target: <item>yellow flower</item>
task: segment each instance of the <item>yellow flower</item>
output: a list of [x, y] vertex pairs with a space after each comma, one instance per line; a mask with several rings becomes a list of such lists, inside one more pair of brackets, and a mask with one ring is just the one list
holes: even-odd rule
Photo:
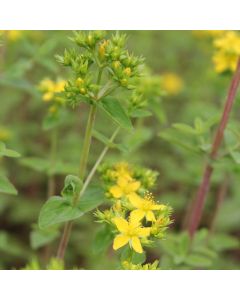
[[234, 72], [237, 66], [238, 55], [234, 54], [228, 54], [222, 51], [218, 51], [220, 52], [215, 53], [213, 57], [213, 61], [215, 66], [215, 70], [217, 73], [221, 73], [227, 70]]
[[115, 165], [116, 174], [115, 172], [115, 174], [117, 178], [119, 177], [123, 177], [129, 180], [133, 179], [132, 178], [132, 173], [128, 164], [129, 163], [123, 162], [121, 162]]
[[236, 32], [232, 31], [228, 31], [222, 36], [215, 40], [214, 41], [214, 45], [217, 49], [216, 53], [213, 56], [213, 61], [215, 65], [215, 68], [216, 72], [221, 73], [228, 70], [233, 71], [231, 72], [235, 71], [237, 64], [238, 58], [240, 55], [240, 37]]
[[20, 30], [8, 30], [10, 31], [6, 31], [6, 33], [8, 40], [13, 41], [13, 42], [18, 40], [18, 39], [22, 37], [22, 31]]
[[119, 177], [117, 181], [117, 184], [111, 187], [109, 191], [112, 195], [113, 197], [117, 199], [122, 197], [125, 196], [129, 197], [128, 196], [136, 192], [140, 187], [140, 181], [130, 180], [124, 177]]
[[43, 94], [43, 101], [47, 102], [51, 101], [54, 97], [54, 93], [52, 92], [47, 92]]
[[39, 89], [43, 92], [43, 101], [48, 102], [53, 100], [55, 96], [56, 93], [59, 93], [63, 91], [66, 83], [66, 81], [62, 80], [55, 82], [47, 78], [41, 81], [39, 85]]
[[214, 46], [217, 48], [226, 52], [232, 52], [230, 53], [240, 54], [240, 38], [238, 34], [236, 32], [232, 31], [227, 31], [223, 36], [219, 38], [214, 41]]
[[165, 208], [167, 206], [158, 204], [155, 203], [151, 194], [147, 194], [144, 198], [142, 198], [136, 194], [130, 194], [128, 198], [130, 202], [136, 209], [131, 212], [130, 216], [134, 219], [139, 220], [139, 221], [145, 217], [147, 221], [156, 221], [153, 211], [157, 210], [161, 210]]
[[64, 91], [64, 89], [66, 82], [65, 80], [60, 80], [56, 82], [55, 85], [54, 91], [55, 93], [59, 93], [63, 91]]
[[132, 248], [138, 253], [142, 253], [143, 251], [141, 243], [140, 238], [149, 236], [150, 234], [150, 228], [145, 228], [141, 227], [138, 220], [134, 220], [132, 217], [129, 222], [124, 219], [120, 217], [118, 217], [113, 219], [113, 221], [117, 228], [120, 233], [120, 234], [115, 237], [113, 244], [113, 249], [116, 250], [124, 246], [128, 243], [129, 243]]
[[169, 94], [174, 95], [178, 94], [182, 89], [183, 87], [183, 82], [181, 78], [177, 75], [173, 73], [167, 73], [163, 75], [162, 82], [162, 86], [165, 91]]

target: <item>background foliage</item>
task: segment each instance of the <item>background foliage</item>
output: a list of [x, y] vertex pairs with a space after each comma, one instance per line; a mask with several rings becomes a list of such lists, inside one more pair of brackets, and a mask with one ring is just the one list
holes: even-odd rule
[[[206, 153], [211, 142], [216, 123], [220, 116], [230, 78], [229, 74], [220, 75], [215, 73], [212, 61], [213, 50], [212, 36], [203, 32], [179, 31], [129, 31], [128, 47], [139, 55], [143, 55], [152, 73], [161, 76], [161, 103], [152, 102], [151, 115], [135, 122], [135, 132], [122, 131], [117, 140], [126, 146], [126, 151], [111, 150], [108, 154], [108, 161], [124, 160], [150, 168], [160, 173], [155, 189], [155, 195], [173, 208], [173, 222], [166, 240], [160, 242], [158, 248], [148, 250], [151, 263], [160, 256], [160, 267], [168, 269], [240, 269], [239, 233], [240, 207], [239, 192], [240, 153], [235, 146], [239, 141], [239, 112], [240, 96], [238, 96], [232, 115], [232, 120], [226, 132], [222, 154], [222, 159], [216, 162], [216, 167], [202, 222], [191, 249], [188, 236], [184, 230], [189, 207], [201, 179]], [[5, 173], [18, 191], [18, 196], [1, 193], [0, 198], [0, 269], [20, 269], [40, 257], [40, 263], [47, 262], [50, 256], [55, 253], [60, 234], [57, 229], [44, 234], [38, 230], [37, 222], [40, 208], [47, 199], [48, 161], [50, 150], [50, 136], [42, 124], [48, 108], [37, 86], [42, 79], [48, 77], [54, 80], [68, 78], [68, 71], [60, 66], [55, 59], [55, 54], [63, 52], [71, 43], [67, 38], [72, 33], [63, 31], [12, 31], [2, 32], [0, 52], [0, 94], [1, 100], [0, 121], [0, 138], [8, 147], [20, 153], [21, 158], [7, 157], [0, 160], [1, 173]], [[69, 266], [74, 264], [76, 268], [95, 269], [115, 269], [117, 257], [109, 245], [109, 240], [104, 240], [105, 233], [100, 231], [92, 213], [87, 213], [76, 222], [66, 259]], [[69, 173], [76, 173], [82, 134], [87, 116], [87, 108], [83, 103], [76, 112], [68, 110], [61, 126], [57, 156], [57, 192], [61, 191], [65, 175]], [[112, 129], [106, 116], [100, 113], [97, 117], [98, 130], [111, 137]], [[90, 159], [93, 164], [103, 147], [102, 143], [95, 139], [91, 152]], [[223, 186], [226, 188], [223, 202], [215, 218], [216, 204]]]

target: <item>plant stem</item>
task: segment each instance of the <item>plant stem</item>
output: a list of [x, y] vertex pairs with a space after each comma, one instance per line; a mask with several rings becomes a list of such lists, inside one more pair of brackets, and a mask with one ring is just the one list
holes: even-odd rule
[[51, 133], [51, 145], [50, 162], [50, 173], [48, 179], [48, 198], [49, 198], [55, 194], [55, 179], [54, 172], [56, 161], [57, 142], [57, 130], [58, 129], [54, 128]]
[[[84, 193], [85, 191], [96, 171], [110, 147], [110, 146], [107, 145], [103, 150], [95, 163], [89, 174], [84, 182], [83, 186], [80, 193], [80, 198]], [[109, 140], [110, 143], [112, 143], [117, 135], [120, 129], [120, 127], [118, 127], [114, 132]]]
[[88, 158], [92, 135], [92, 131], [94, 124], [96, 113], [96, 105], [94, 104], [95, 105], [92, 104], [90, 108], [90, 110], [87, 124], [84, 141], [83, 148], [81, 156], [79, 171], [79, 178], [83, 180], [85, 176]]
[[[80, 161], [79, 174], [79, 178], [83, 180], [85, 175], [87, 164], [92, 135], [92, 131], [94, 124], [96, 112], [96, 105], [91, 105], [87, 124], [83, 146], [83, 148]], [[64, 227], [64, 231], [58, 248], [57, 254], [57, 258], [62, 260], [63, 259], [65, 254], [66, 248], [68, 244], [70, 236], [73, 223], [73, 221], [70, 221], [66, 223]], [[74, 200], [73, 205], [77, 205], [80, 199], [80, 194], [79, 192], [79, 196], [74, 198]]]
[[191, 238], [193, 238], [196, 231], [199, 225], [201, 219], [205, 201], [207, 194], [209, 190], [211, 177], [213, 172], [213, 167], [211, 162], [217, 158], [218, 151], [222, 142], [225, 128], [226, 128], [229, 118], [230, 113], [234, 102], [237, 91], [240, 81], [240, 57], [238, 60], [237, 67], [232, 79], [229, 89], [223, 112], [220, 123], [217, 130], [212, 146], [211, 151], [209, 157], [209, 162], [206, 164], [201, 184], [200, 185], [195, 199], [193, 205], [193, 209], [189, 219], [188, 230]]
[[65, 253], [69, 240], [73, 223], [73, 221], [70, 221], [65, 224], [63, 234], [61, 238], [57, 253], [57, 258], [61, 260], [63, 260], [65, 255]]
[[[87, 165], [92, 137], [92, 132], [94, 125], [97, 107], [96, 104], [91, 104], [85, 134], [83, 146], [83, 149], [81, 155], [79, 170], [79, 178], [83, 181], [84, 181]], [[62, 260], [64, 259], [65, 253], [69, 240], [72, 228], [73, 222], [74, 221], [70, 221], [66, 223], [64, 227], [64, 231], [59, 245], [57, 253], [57, 258], [61, 259]], [[99, 69], [97, 80], [97, 85], [100, 85], [103, 70], [104, 69], [100, 68]], [[79, 195], [73, 199], [73, 205], [77, 205], [77, 204], [80, 200], [81, 194], [82, 196], [81, 191], [80, 191]], [[100, 100], [98, 99], [100, 98], [96, 97], [96, 101]]]
[[[109, 146], [106, 146], [101, 153], [99, 157], [91, 170], [89, 174], [84, 182], [83, 186], [79, 195], [79, 199], [81, 198], [84, 193], [96, 171], [99, 165], [102, 161], [104, 157], [109, 149]], [[64, 253], [69, 240], [70, 235], [72, 226], [72, 221], [66, 223], [61, 241], [59, 247], [58, 251], [57, 256], [59, 259], [63, 259], [64, 257]], [[110, 143], [113, 142], [118, 133], [120, 129], [120, 127], [118, 127], [114, 132], [111, 137], [109, 141]]]

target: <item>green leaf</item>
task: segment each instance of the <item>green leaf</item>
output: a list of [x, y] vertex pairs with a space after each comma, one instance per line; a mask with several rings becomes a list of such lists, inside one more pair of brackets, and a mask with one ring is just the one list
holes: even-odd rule
[[125, 261], [129, 261], [133, 263], [134, 264], [140, 264], [144, 263], [146, 259], [146, 255], [145, 252], [141, 253], [137, 253], [132, 249], [128, 246], [127, 246], [125, 247], [124, 247], [121, 253], [121, 262]]
[[29, 253], [23, 248], [19, 242], [13, 238], [12, 237], [8, 232], [0, 230], [0, 251], [3, 252], [4, 252], [4, 256], [14, 256], [21, 257], [21, 259], [28, 257]]
[[98, 186], [92, 186], [88, 188], [81, 198], [78, 207], [85, 213], [94, 209], [104, 202], [105, 198], [105, 196], [104, 192], [102, 188]]
[[230, 127], [227, 127], [224, 132], [224, 140], [228, 150], [230, 151], [234, 151], [234, 148], [235, 150], [237, 145], [238, 147], [239, 142], [239, 138], [237, 132], [236, 134], [235, 130]]
[[110, 140], [104, 135], [96, 130], [93, 130], [92, 134], [93, 136], [94, 137], [101, 142], [107, 146], [110, 147], [110, 148], [115, 146], [114, 143], [110, 142]]
[[226, 234], [214, 234], [209, 241], [209, 245], [215, 250], [218, 251], [222, 251], [232, 249], [238, 249], [240, 246], [240, 241], [236, 238]]
[[20, 154], [17, 152], [13, 150], [6, 148], [5, 144], [2, 142], [0, 142], [0, 156], [13, 157], [15, 158], [20, 157]]
[[40, 212], [39, 219], [39, 225], [40, 229], [44, 229], [56, 224], [69, 221], [78, 218], [83, 215], [83, 212], [77, 207], [73, 207], [71, 203], [67, 200], [61, 197], [57, 196], [53, 196], [44, 204]]
[[64, 182], [64, 187], [61, 193], [63, 197], [63, 198], [68, 199], [70, 200], [68, 201], [72, 201], [75, 196], [77, 197], [79, 194], [83, 184], [82, 180], [79, 179], [79, 177], [72, 175], [67, 175]]
[[139, 148], [146, 143], [151, 139], [153, 135], [153, 131], [151, 129], [142, 127], [143, 128], [138, 128], [132, 132], [125, 136], [123, 143], [126, 148], [127, 146], [128, 152], [133, 152], [137, 149]]
[[105, 136], [101, 133], [96, 130], [93, 130], [93, 135], [94, 137], [105, 145], [109, 147], [110, 148], [115, 148], [125, 153], [129, 152], [128, 151], [128, 147], [126, 147], [126, 145], [121, 144], [117, 144], [112, 142]]
[[206, 243], [208, 235], [208, 230], [205, 228], [201, 228], [203, 229], [198, 230], [195, 235], [192, 243], [192, 249], [194, 249], [200, 247]]
[[21, 164], [32, 169], [36, 171], [42, 172], [46, 172], [48, 169], [50, 164], [46, 159], [35, 157], [27, 157], [29, 158], [24, 158], [20, 160]]
[[104, 252], [110, 245], [111, 244], [113, 239], [113, 235], [112, 231], [109, 227], [109, 226], [104, 225], [96, 234], [93, 245], [93, 253], [96, 254], [100, 254]]
[[187, 232], [183, 232], [179, 237], [178, 244], [178, 250], [179, 254], [181, 254], [183, 256], [187, 255], [187, 254], [189, 250], [190, 245], [190, 241], [189, 234]]
[[67, 162], [57, 161], [55, 164], [54, 171], [52, 168], [50, 161], [44, 158], [32, 157], [28, 157], [20, 160], [20, 163], [24, 166], [32, 169], [39, 172], [55, 174], [64, 174], [73, 173], [77, 172], [77, 169], [76, 164], [71, 163]]
[[142, 109], [138, 109], [134, 110], [131, 114], [131, 117], [136, 118], [142, 118], [151, 116], [152, 114], [150, 111]]
[[198, 254], [208, 257], [209, 259], [213, 259], [217, 257], [217, 253], [214, 251], [210, 249], [206, 246], [202, 245], [203, 246], [199, 246], [196, 248], [195, 246], [194, 252], [195, 250], [196, 254]]
[[240, 152], [232, 151], [230, 151], [230, 154], [233, 159], [235, 163], [240, 164]]
[[210, 128], [214, 125], [218, 123], [220, 119], [219, 114], [216, 114], [214, 115], [208, 119], [204, 122], [204, 129], [205, 131]]
[[6, 176], [0, 175], [0, 192], [3, 193], [15, 195], [17, 195], [17, 191], [10, 181], [5, 177]]
[[115, 144], [115, 146], [116, 148], [124, 153], [128, 153], [129, 151], [129, 149], [126, 145], [122, 144]]
[[199, 152], [199, 150], [195, 148], [196, 147], [192, 145], [184, 142], [173, 135], [169, 132], [165, 131], [166, 132], [161, 132], [159, 135], [161, 138], [169, 142], [177, 145], [185, 149], [186, 150], [190, 151], [190, 152], [198, 154]]
[[197, 119], [196, 117], [194, 121], [195, 133], [198, 134], [203, 134], [205, 130], [204, 129], [204, 124], [201, 118], [197, 117]]
[[55, 114], [46, 114], [48, 115], [44, 118], [42, 126], [44, 130], [48, 130], [53, 129], [57, 127], [62, 124], [64, 117], [64, 112], [60, 110]]
[[240, 202], [238, 198], [236, 199], [227, 199], [230, 201], [224, 201], [217, 217], [216, 222], [216, 229], [221, 232], [226, 231], [233, 231], [237, 229], [235, 228], [239, 228], [240, 212]]
[[39, 218], [39, 222], [38, 222], [40, 229], [43, 229], [59, 223], [65, 222], [76, 219], [80, 217], [85, 213], [95, 208], [101, 204], [105, 199], [103, 190], [100, 188], [95, 186], [88, 189], [81, 198], [77, 206], [73, 206], [72, 202], [68, 197], [67, 199], [62, 197], [56, 196], [51, 197], [43, 206], [40, 212]]
[[196, 254], [189, 254], [191, 255], [187, 256], [184, 262], [188, 265], [192, 267], [201, 268], [210, 267], [212, 264], [212, 260], [204, 256]]
[[189, 134], [196, 135], [196, 130], [190, 126], [186, 124], [180, 123], [176, 123], [172, 125], [172, 127], [184, 133]]
[[105, 97], [107, 98], [103, 98], [98, 104], [100, 108], [104, 111], [119, 125], [123, 128], [128, 130], [132, 130], [133, 129], [130, 118], [128, 116], [123, 107], [118, 100], [111, 97]]
[[37, 230], [33, 230], [30, 234], [30, 242], [31, 246], [33, 249], [37, 249], [48, 244], [54, 240], [59, 236], [59, 232], [55, 229], [51, 230], [45, 230], [35, 229]]

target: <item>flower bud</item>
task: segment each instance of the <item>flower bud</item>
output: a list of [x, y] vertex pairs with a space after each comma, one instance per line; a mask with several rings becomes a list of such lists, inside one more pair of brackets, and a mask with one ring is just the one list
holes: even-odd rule
[[132, 72], [130, 67], [128, 67], [124, 69], [123, 72], [123, 73], [129, 77], [130, 77]]
[[84, 84], [84, 79], [83, 79], [80, 77], [77, 78], [75, 84], [76, 82], [76, 86], [80, 87], [81, 86]]
[[128, 85], [128, 82], [126, 78], [124, 78], [120, 80], [120, 84], [125, 87]]
[[80, 90], [79, 90], [82, 95], [85, 95], [87, 92], [86, 88], [82, 87], [81, 86]]

